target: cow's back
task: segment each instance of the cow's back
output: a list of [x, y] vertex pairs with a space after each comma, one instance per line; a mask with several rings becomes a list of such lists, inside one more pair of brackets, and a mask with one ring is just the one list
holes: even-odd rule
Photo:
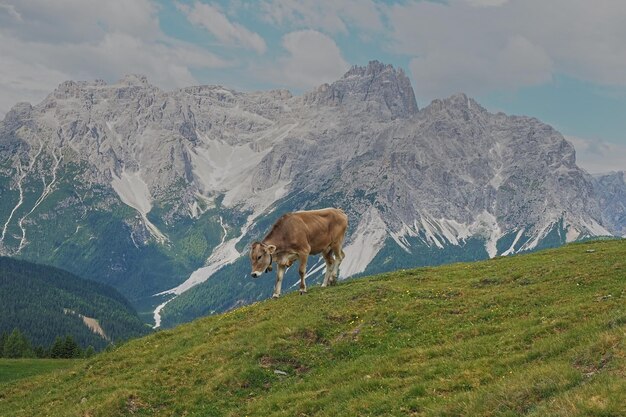
[[311, 254], [317, 254], [323, 251], [334, 243], [342, 243], [348, 224], [348, 220], [347, 216], [342, 210], [334, 208], [328, 208], [317, 210], [292, 212], [291, 215], [300, 220], [308, 243], [311, 248]]
[[341, 245], [348, 225], [348, 218], [342, 210], [333, 208], [316, 210], [291, 212], [278, 219], [264, 240], [288, 251], [297, 253], [306, 252], [310, 254], [318, 254], [334, 244]]

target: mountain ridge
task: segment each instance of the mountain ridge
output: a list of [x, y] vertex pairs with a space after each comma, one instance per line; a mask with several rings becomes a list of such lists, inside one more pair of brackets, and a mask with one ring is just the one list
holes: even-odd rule
[[102, 82], [64, 82], [37, 106], [19, 104], [0, 123], [0, 191], [8, 197], [0, 203], [0, 223], [4, 224], [0, 252], [44, 261], [112, 284], [128, 296], [146, 319], [158, 308], [166, 313], [175, 303], [163, 304], [214, 276], [229, 280], [230, 288], [211, 289], [225, 299], [206, 311], [264, 297], [268, 284], [243, 282], [245, 244], [263, 234], [279, 212], [341, 205], [351, 218], [342, 277], [368, 272], [375, 257], [391, 258], [384, 265], [418, 266], [429, 259], [468, 260], [513, 253], [611, 233], [603, 226], [605, 222], [599, 200], [599, 184], [575, 163], [575, 149], [556, 130], [534, 118], [491, 113], [462, 93], [418, 108], [411, 84], [403, 71], [373, 60], [366, 67], [352, 67], [342, 78], [297, 97], [285, 90], [243, 93], [219, 86], [196, 86], [165, 92], [151, 85], [144, 76], [130, 75], [111, 85]]

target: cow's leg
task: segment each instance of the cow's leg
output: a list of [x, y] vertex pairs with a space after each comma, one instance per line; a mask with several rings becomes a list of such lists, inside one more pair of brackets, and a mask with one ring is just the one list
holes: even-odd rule
[[325, 287], [329, 285], [329, 283], [333, 269], [333, 265], [334, 259], [332, 254], [332, 250], [333, 249], [329, 248], [327, 250], [323, 252], [323, 256], [326, 264], [326, 269], [323, 284], [322, 282], [322, 287]]
[[277, 298], [280, 296], [283, 277], [286, 269], [284, 265], [279, 264], [277, 270], [276, 276], [276, 280], [274, 292], [272, 296], [273, 298]]
[[345, 257], [345, 253], [343, 251], [341, 247], [341, 243], [337, 243], [339, 244], [333, 245], [334, 263], [333, 261], [332, 273], [330, 277], [330, 284], [335, 286], [339, 271], [339, 267], [342, 261]]
[[306, 270], [308, 255], [304, 254], [306, 255], [300, 255], [299, 260], [299, 264], [300, 286], [300, 293], [301, 295], [307, 292], [306, 284], [305, 282]]

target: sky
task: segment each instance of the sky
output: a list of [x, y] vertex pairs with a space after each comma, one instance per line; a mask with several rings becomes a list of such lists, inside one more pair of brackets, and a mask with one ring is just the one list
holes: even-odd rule
[[576, 146], [578, 164], [593, 174], [626, 168], [626, 0], [401, 0], [281, 0], [235, 1], [89, 0], [0, 0], [0, 118], [18, 101], [39, 102], [62, 81], [103, 79], [111, 83], [132, 72], [146, 75], [150, 82], [166, 90], [197, 84], [218, 84], [241, 91], [287, 88], [297, 95], [340, 77], [353, 65], [365, 65], [373, 59], [404, 69], [411, 80], [419, 107], [426, 107], [433, 100], [464, 91], [489, 110], [536, 117], [556, 128]]

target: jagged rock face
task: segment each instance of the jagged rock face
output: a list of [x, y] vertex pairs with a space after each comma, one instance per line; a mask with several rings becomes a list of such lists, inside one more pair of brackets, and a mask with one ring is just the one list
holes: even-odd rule
[[339, 80], [330, 85], [324, 84], [313, 92], [304, 95], [304, 103], [310, 105], [314, 104], [321, 105], [340, 106], [353, 114], [363, 111], [369, 112], [371, 117], [375, 115], [394, 118], [406, 118], [418, 113], [418, 108], [410, 81], [401, 69], [397, 70], [390, 65], [385, 65], [377, 61], [373, 61], [366, 67], [354, 66]]
[[616, 236], [626, 237], [626, 182], [625, 178], [626, 174], [623, 170], [607, 174], [597, 175], [594, 179], [594, 184], [599, 196], [599, 201], [604, 221], [608, 229]]
[[[430, 242], [451, 243], [446, 234], [452, 234], [455, 241], [470, 236], [486, 222], [487, 238], [496, 241], [507, 232], [525, 230], [527, 249], [533, 249], [561, 218], [571, 240], [585, 236], [609, 233], [600, 225], [602, 216], [590, 177], [575, 164], [574, 148], [555, 130], [535, 119], [492, 114], [464, 95], [460, 94], [444, 100], [437, 100], [409, 119], [381, 120], [368, 118], [367, 113], [352, 113], [349, 108], [320, 108], [314, 117], [292, 131], [294, 137], [275, 147], [261, 162], [256, 175], [260, 178], [272, 178], [269, 183], [282, 179], [291, 181], [294, 189], [306, 190], [314, 197], [306, 205], [314, 206], [336, 192], [335, 200], [353, 210], [356, 219], [372, 204], [381, 212], [387, 228], [392, 233], [403, 235], [426, 233]], [[492, 256], [497, 253], [492, 246]]]
[[92, 83], [65, 82], [35, 109], [35, 118], [38, 123], [22, 135], [22, 139], [29, 143], [37, 142], [37, 138], [45, 137], [46, 146], [69, 147], [86, 158], [88, 163], [100, 172], [102, 182], [107, 182], [126, 171], [143, 173], [152, 196], [159, 197], [180, 181], [193, 182], [192, 153], [207, 140], [224, 142], [229, 145], [249, 143], [251, 137], [273, 125], [275, 117], [281, 112], [281, 94], [255, 95], [240, 94], [218, 87], [195, 87], [166, 93], [148, 84], [145, 77], [128, 76], [115, 85], [109, 86], [100, 81]]
[[[138, 301], [157, 292], [178, 295], [219, 271], [221, 276], [241, 276], [237, 262], [248, 240], [258, 239], [279, 212], [333, 205], [346, 209], [351, 221], [346, 250], [349, 259], [342, 270], [342, 277], [393, 266], [407, 266], [508, 254], [586, 237], [622, 230], [615, 214], [623, 197], [613, 186], [599, 188], [590, 176], [576, 166], [574, 149], [557, 131], [535, 119], [490, 113], [462, 93], [418, 109], [409, 80], [402, 71], [375, 61], [364, 67], [354, 67], [339, 80], [296, 98], [284, 90], [242, 93], [217, 86], [200, 86], [165, 92], [149, 84], [145, 77], [131, 75], [110, 86], [103, 82], [64, 82], [39, 105], [18, 104], [0, 123], [0, 205], [0, 252], [60, 266], [111, 283]], [[261, 288], [233, 281], [232, 288], [220, 289], [223, 305], [260, 298]], [[599, 189], [611, 195], [599, 201]], [[385, 255], [380, 266], [373, 259]]]

